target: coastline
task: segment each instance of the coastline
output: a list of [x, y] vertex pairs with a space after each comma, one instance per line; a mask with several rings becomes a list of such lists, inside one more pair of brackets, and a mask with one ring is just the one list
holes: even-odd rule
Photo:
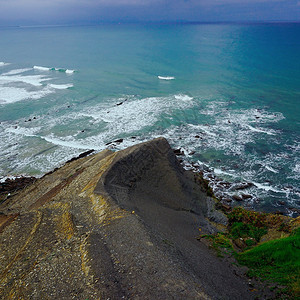
[[[250, 286], [245, 269], [232, 265], [232, 260], [220, 260], [205, 239], [198, 236], [213, 235], [225, 232], [228, 224], [228, 217], [222, 211], [228, 208], [216, 200], [206, 180], [200, 175], [184, 170], [165, 138], [159, 138], [118, 152], [106, 150], [96, 154], [88, 153], [43, 176], [0, 204], [1, 212], [1, 252], [3, 256], [1, 283], [4, 296], [11, 295], [14, 299], [21, 295], [41, 297], [51, 294], [55, 297], [83, 297], [150, 298], [191, 297], [195, 299], [218, 299], [221, 295], [226, 299], [252, 299], [266, 295], [273, 298], [274, 294], [267, 286], [253, 279]], [[278, 216], [279, 219], [292, 220], [288, 217]]]

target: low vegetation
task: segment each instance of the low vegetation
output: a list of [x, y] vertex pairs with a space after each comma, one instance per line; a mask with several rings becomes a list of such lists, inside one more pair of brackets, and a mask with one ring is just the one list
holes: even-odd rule
[[248, 275], [252, 277], [259, 277], [266, 280], [277, 282], [278, 284], [286, 286], [285, 291], [295, 297], [300, 296], [300, 227], [288, 237], [274, 240], [263, 243], [251, 249], [237, 255], [238, 262], [249, 267], [250, 269]]
[[212, 248], [214, 248], [219, 256], [228, 255], [234, 255], [239, 263], [249, 267], [248, 277], [255, 277], [275, 283], [279, 287], [278, 292], [282, 295], [286, 295], [290, 298], [295, 298], [300, 297], [300, 228], [299, 219], [294, 219], [280, 215], [251, 211], [237, 206], [227, 213], [228, 221], [227, 231], [224, 233], [218, 233], [214, 235], [203, 235], [199, 238], [205, 238], [209, 240]]

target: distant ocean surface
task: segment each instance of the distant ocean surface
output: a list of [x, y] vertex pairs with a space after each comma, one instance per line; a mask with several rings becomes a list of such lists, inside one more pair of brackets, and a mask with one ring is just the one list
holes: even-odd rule
[[[0, 181], [10, 176], [27, 175], [39, 176], [63, 164], [67, 160], [89, 149], [101, 150], [106, 148], [121, 149], [160, 136], [166, 137], [174, 148], [182, 148], [185, 154], [186, 168], [202, 170], [213, 186], [217, 195], [229, 200], [234, 195], [244, 196], [243, 205], [267, 211], [281, 211], [290, 215], [298, 215], [300, 206], [300, 49], [300, 24], [275, 24], [244, 24], [114, 25], [55, 27], [32, 27], [0, 28]], [[106, 144], [118, 139], [124, 139], [122, 143]]]

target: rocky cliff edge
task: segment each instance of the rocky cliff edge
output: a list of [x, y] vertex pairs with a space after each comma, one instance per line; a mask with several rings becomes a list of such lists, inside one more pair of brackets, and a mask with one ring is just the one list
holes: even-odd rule
[[0, 204], [0, 254], [0, 299], [252, 299], [258, 296], [254, 291], [250, 293], [248, 283], [238, 268], [220, 260], [205, 244], [197, 239], [200, 233], [213, 233], [218, 230], [216, 224], [226, 225], [226, 217], [220, 212], [214, 209], [214, 199], [208, 197], [194, 175], [182, 168], [167, 141], [163, 137], [114, 153], [108, 150], [69, 162], [62, 167], [44, 176]]

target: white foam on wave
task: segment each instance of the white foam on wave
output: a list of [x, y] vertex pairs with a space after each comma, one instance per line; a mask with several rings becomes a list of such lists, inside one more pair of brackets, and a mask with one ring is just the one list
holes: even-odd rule
[[54, 67], [50, 68], [50, 67], [37, 66], [33, 66], [33, 69], [40, 71], [44, 71], [42, 72], [49, 71], [53, 71], [64, 72], [68, 74], [73, 74], [71, 73], [77, 72], [75, 70], [63, 68], [58, 68]]
[[32, 70], [32, 68], [24, 68], [22, 69], [18, 69], [12, 70], [8, 72], [1, 74], [4, 75], [14, 75], [26, 72], [30, 70]]
[[54, 91], [48, 90], [50, 89], [45, 89], [38, 91], [28, 91], [24, 88], [6, 87], [0, 86], [0, 104], [7, 104], [29, 99], [36, 100], [46, 96]]
[[16, 127], [10, 127], [6, 129], [7, 132], [28, 137], [35, 137], [38, 135], [36, 135], [41, 129], [42, 128], [38, 126], [29, 128], [18, 126]]
[[19, 82], [35, 86], [42, 86], [42, 82], [50, 80], [52, 78], [47, 77], [44, 75], [28, 75], [24, 76], [20, 75], [14, 75], [10, 76], [0, 76], [0, 83], [3, 84], [13, 84]]
[[75, 70], [62, 68], [52, 68], [49, 70], [52, 70], [60, 72], [65, 72], [67, 74], [71, 74], [75, 72]]
[[56, 89], [63, 90], [63, 89], [67, 89], [73, 87], [73, 84], [49, 84], [49, 87]]
[[66, 71], [64, 71], [68, 74], [71, 74], [75, 72], [75, 70], [66, 69]]
[[50, 68], [49, 67], [37, 66], [33, 66], [33, 69], [41, 71], [50, 71]]
[[172, 76], [159, 76], [157, 77], [161, 80], [173, 80], [176, 78]]
[[217, 175], [224, 175], [236, 178], [238, 177], [237, 175], [229, 173], [218, 168], [214, 168], [214, 173]]
[[280, 172], [271, 167], [267, 165], [266, 164], [265, 168], [270, 171], [274, 173], [278, 173]]
[[255, 128], [247, 124], [246, 126], [252, 131], [260, 133], [265, 133], [269, 135], [274, 135], [276, 134], [270, 131], [264, 130], [259, 128]]
[[65, 147], [78, 149], [85, 150], [93, 149], [96, 150], [103, 150], [103, 146], [101, 147], [95, 147], [95, 145], [89, 145], [83, 142], [83, 144], [73, 141], [68, 141], [59, 139], [52, 136], [41, 136], [39, 137], [53, 144]]
[[197, 134], [198, 133], [201, 132], [211, 136], [217, 136], [217, 134], [209, 130], [208, 128], [210, 128], [210, 125], [201, 125], [187, 124], [187, 126], [195, 130]]
[[270, 191], [278, 193], [285, 193], [286, 195], [286, 191], [284, 190], [280, 190], [268, 185], [262, 184], [261, 183], [253, 182], [254, 185], [258, 188], [266, 191]]
[[8, 65], [10, 65], [10, 63], [0, 62], [0, 67]]
[[193, 100], [193, 97], [183, 94], [178, 94], [180, 95], [176, 95], [174, 96], [176, 100], [186, 101], [190, 101]]

